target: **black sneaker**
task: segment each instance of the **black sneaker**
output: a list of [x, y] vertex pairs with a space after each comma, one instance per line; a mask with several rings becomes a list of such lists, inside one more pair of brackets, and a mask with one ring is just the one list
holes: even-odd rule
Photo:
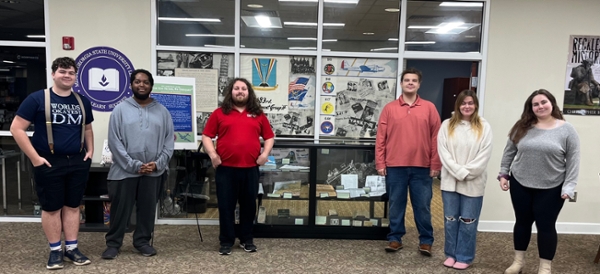
[[80, 252], [78, 248], [76, 248], [72, 250], [67, 250], [64, 254], [65, 257], [72, 261], [74, 265], [80, 266], [87, 265], [91, 263], [91, 260]]
[[144, 246], [138, 248], [136, 247], [137, 250], [144, 256], [148, 257], [153, 256], [157, 254], [157, 252], [152, 246], [148, 245], [144, 245]]
[[56, 250], [50, 252], [49, 259], [47, 265], [47, 269], [52, 270], [58, 269], [62, 269], [64, 267], [63, 258], [63, 254], [62, 250]]
[[244, 249], [244, 251], [249, 252], [255, 252], [257, 251], [257, 247], [252, 243], [248, 243], [244, 244], [240, 244], [240, 247]]
[[221, 246], [219, 250], [219, 254], [222, 255], [230, 255], [232, 250], [233, 249], [229, 246]]
[[105, 251], [102, 253], [101, 258], [106, 259], [115, 259], [118, 255], [119, 251], [117, 248], [111, 247], [107, 247]]

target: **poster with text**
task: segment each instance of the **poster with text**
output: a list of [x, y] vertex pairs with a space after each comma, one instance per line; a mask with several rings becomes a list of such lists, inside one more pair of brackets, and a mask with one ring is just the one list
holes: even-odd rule
[[175, 149], [197, 149], [198, 146], [196, 141], [197, 129], [196, 119], [194, 117], [196, 112], [195, 95], [195, 78], [167, 77], [156, 76], [154, 85], [151, 96], [169, 110], [173, 120], [175, 135]]
[[600, 83], [597, 81], [600, 80], [600, 36], [571, 35], [569, 38], [569, 46], [564, 91], [564, 100], [563, 113], [574, 115], [600, 115]]
[[290, 57], [286, 56], [266, 56], [244, 55], [241, 59], [240, 67], [241, 71], [240, 76], [250, 81], [265, 113], [288, 113], [289, 106], [288, 101], [290, 66]]

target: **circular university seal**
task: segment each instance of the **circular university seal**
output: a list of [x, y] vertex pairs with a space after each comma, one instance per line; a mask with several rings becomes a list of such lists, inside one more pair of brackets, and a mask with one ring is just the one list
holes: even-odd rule
[[130, 97], [132, 93], [129, 82], [131, 73], [134, 69], [132, 62], [121, 52], [111, 47], [92, 47], [82, 52], [75, 60], [78, 68], [77, 78], [73, 88], [74, 91], [84, 96], [90, 100], [93, 110], [105, 112], [112, 111], [116, 105], [125, 99]]

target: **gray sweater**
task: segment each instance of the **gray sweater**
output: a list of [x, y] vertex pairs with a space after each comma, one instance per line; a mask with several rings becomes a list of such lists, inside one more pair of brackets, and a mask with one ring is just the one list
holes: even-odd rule
[[144, 107], [140, 106], [133, 98], [128, 98], [115, 107], [110, 117], [108, 137], [108, 145], [112, 153], [113, 162], [108, 175], [108, 180], [122, 180], [127, 178], [138, 177], [143, 175], [138, 173], [143, 163], [156, 162], [157, 170], [147, 176], [157, 177], [163, 174], [167, 167], [174, 150], [174, 127], [172, 119], [168, 110], [158, 102], [154, 101]]
[[580, 157], [580, 145], [578, 135], [573, 126], [566, 121], [563, 125], [550, 129], [540, 129], [533, 127], [527, 133], [516, 145], [509, 139], [504, 150], [501, 166], [501, 173], [504, 174], [511, 172], [513, 177], [525, 187], [540, 189], [547, 189], [563, 185], [562, 190], [562, 194], [566, 194], [570, 197], [574, 197], [574, 191], [578, 180]]

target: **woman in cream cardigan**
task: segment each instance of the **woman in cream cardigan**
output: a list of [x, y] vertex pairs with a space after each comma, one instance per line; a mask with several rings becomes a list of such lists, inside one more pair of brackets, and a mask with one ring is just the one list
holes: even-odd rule
[[438, 152], [442, 163], [441, 180], [441, 185], [445, 222], [445, 241], [444, 250], [446, 258], [443, 265], [447, 267], [458, 269], [467, 269], [473, 261], [475, 254], [477, 227], [482, 206], [485, 185], [487, 177], [486, 168], [491, 155], [492, 143], [492, 133], [490, 125], [478, 115], [478, 100], [475, 91], [465, 90], [458, 95], [452, 117], [443, 122], [438, 134]]

